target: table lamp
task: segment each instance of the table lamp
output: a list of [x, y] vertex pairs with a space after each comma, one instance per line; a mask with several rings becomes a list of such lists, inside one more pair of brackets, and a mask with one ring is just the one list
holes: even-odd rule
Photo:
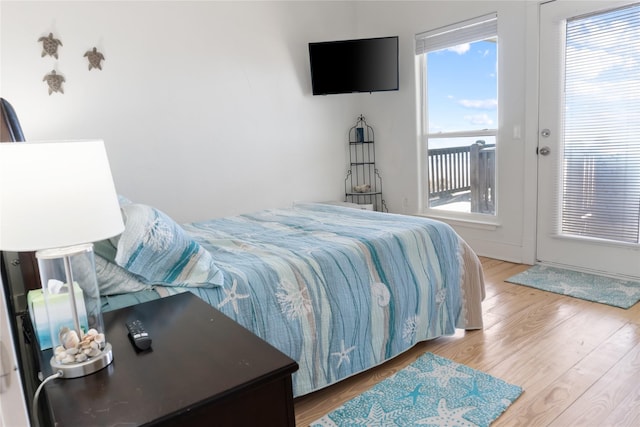
[[90, 141], [0, 143], [0, 250], [15, 251], [36, 251], [48, 324], [48, 333], [54, 353], [50, 362], [54, 372], [59, 372], [62, 378], [80, 377], [97, 371], [109, 365], [113, 359], [112, 349], [105, 336], [93, 252], [93, 242], [109, 238], [122, 233], [124, 226], [103, 141]]

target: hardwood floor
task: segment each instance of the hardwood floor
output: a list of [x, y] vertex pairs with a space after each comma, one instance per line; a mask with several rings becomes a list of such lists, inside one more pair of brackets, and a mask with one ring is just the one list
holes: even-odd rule
[[504, 282], [506, 278], [525, 270], [528, 266], [485, 258], [481, 258], [484, 269], [487, 295], [483, 303], [485, 327], [479, 331], [460, 331], [454, 336], [440, 338], [416, 345], [412, 350], [374, 369], [312, 394], [296, 399], [295, 406], [297, 426], [305, 426], [413, 361], [425, 352], [432, 352], [491, 374], [523, 388], [524, 392], [492, 426], [640, 426], [640, 303], [626, 310], [554, 294]]

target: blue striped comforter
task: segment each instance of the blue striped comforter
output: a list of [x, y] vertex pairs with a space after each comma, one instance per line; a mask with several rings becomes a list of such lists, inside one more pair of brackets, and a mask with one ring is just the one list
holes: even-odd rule
[[[472, 329], [482, 327], [480, 304], [484, 294], [482, 272], [476, 256], [448, 225], [430, 219], [374, 212], [321, 204], [306, 204], [289, 209], [273, 210], [183, 225], [185, 230], [210, 252], [224, 276], [223, 287], [188, 289], [298, 362], [300, 369], [293, 375], [294, 395], [306, 394], [379, 364], [424, 340], [453, 333], [456, 327]], [[183, 292], [181, 288], [166, 288], [167, 293]]]

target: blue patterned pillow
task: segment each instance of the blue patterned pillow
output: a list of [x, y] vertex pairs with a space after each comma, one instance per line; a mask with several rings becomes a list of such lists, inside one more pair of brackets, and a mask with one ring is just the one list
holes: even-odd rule
[[151, 289], [153, 285], [140, 280], [139, 276], [132, 274], [116, 264], [105, 259], [96, 253], [95, 258], [95, 270], [97, 278], [99, 290], [101, 296], [128, 293]]
[[214, 287], [223, 285], [223, 275], [208, 252], [197, 242], [190, 237], [182, 227], [161, 211], [147, 205], [131, 203], [121, 207], [125, 228], [124, 232], [118, 237], [114, 238], [112, 242], [116, 248], [115, 263], [128, 271], [141, 277], [148, 283], [192, 287]]

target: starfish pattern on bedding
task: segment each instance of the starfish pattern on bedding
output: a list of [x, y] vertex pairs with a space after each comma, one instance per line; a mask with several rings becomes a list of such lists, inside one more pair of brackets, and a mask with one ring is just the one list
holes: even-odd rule
[[237, 293], [237, 281], [235, 278], [232, 283], [231, 289], [222, 288], [225, 293], [226, 297], [218, 304], [217, 308], [220, 308], [230, 302], [231, 302], [233, 307], [234, 313], [238, 314], [238, 307], [237, 300], [247, 298], [250, 296], [247, 294], [241, 294]]
[[343, 361], [346, 361], [346, 363], [350, 363], [349, 353], [351, 353], [357, 347], [353, 346], [347, 349], [345, 349], [345, 343], [343, 339], [341, 342], [341, 351], [337, 352], [331, 353], [332, 356], [338, 356], [339, 358], [336, 368], [340, 367]]

